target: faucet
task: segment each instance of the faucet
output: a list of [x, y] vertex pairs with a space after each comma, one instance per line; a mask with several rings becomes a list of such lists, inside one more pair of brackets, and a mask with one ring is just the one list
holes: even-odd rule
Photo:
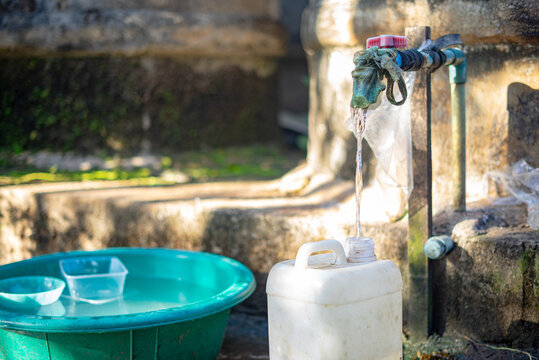
[[[463, 44], [459, 34], [449, 34], [432, 41], [427, 42], [417, 49], [399, 50], [406, 47], [407, 42], [405, 36], [383, 35], [367, 39], [366, 49], [355, 53], [353, 61], [356, 66], [352, 72], [353, 82], [353, 93], [350, 107], [366, 109], [377, 101], [379, 94], [384, 90], [389, 101], [395, 105], [403, 105], [407, 96], [406, 88], [403, 78], [403, 71], [417, 71], [424, 68], [432, 73], [443, 65], [448, 65], [450, 70], [450, 83], [461, 84], [466, 83], [466, 59], [464, 54], [460, 49], [446, 47]], [[393, 87], [397, 81], [402, 98], [399, 102], [394, 99]], [[387, 78], [387, 87], [383, 82], [383, 78]]]
[[[464, 86], [467, 75], [466, 55], [459, 49], [450, 46], [463, 45], [459, 34], [447, 34], [433, 41], [429, 40], [417, 49], [404, 49], [407, 45], [406, 36], [382, 35], [367, 39], [366, 49], [355, 53], [353, 60], [356, 68], [352, 71], [353, 85], [353, 93], [350, 105], [353, 113], [361, 109], [365, 111], [372, 105], [376, 103], [382, 91], [386, 89], [386, 96], [390, 103], [398, 106], [405, 103], [407, 96], [407, 91], [403, 76], [404, 71], [417, 71], [423, 69], [433, 72], [445, 64], [449, 67], [449, 81], [451, 85], [451, 112], [453, 155], [453, 206], [456, 211], [465, 211], [465, 97]], [[402, 99], [396, 102], [393, 91], [395, 81], [397, 83]], [[384, 77], [387, 81], [387, 87], [384, 83]]]

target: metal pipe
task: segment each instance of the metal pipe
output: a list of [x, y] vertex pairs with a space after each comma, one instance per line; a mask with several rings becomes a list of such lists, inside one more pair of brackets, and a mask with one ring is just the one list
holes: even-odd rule
[[450, 236], [444, 235], [438, 236], [430, 237], [427, 241], [424, 246], [424, 252], [427, 257], [432, 260], [435, 260], [443, 258], [446, 255], [454, 248], [454, 244]]
[[[442, 50], [445, 56], [444, 65], [448, 65], [449, 69], [449, 81], [451, 85], [451, 110], [452, 148], [453, 152], [452, 157], [453, 207], [455, 211], [466, 211], [466, 160], [465, 149], [466, 145], [465, 122], [465, 86], [467, 75], [467, 68], [465, 55], [460, 49], [451, 48]], [[425, 60], [422, 67], [427, 68], [433, 66], [434, 61], [428, 52], [420, 51]]]
[[[445, 54], [446, 58], [443, 65], [459, 65], [465, 62], [465, 56], [463, 52], [457, 49], [450, 48], [446, 49], [440, 50]], [[421, 53], [424, 57], [425, 61], [422, 67], [427, 68], [433, 66], [434, 62], [431, 56], [427, 52], [421, 51]]]
[[456, 53], [450, 49], [444, 49], [446, 50], [442, 50], [446, 57], [446, 60], [444, 65], [449, 65], [454, 64], [454, 63], [456, 60]]
[[[466, 62], [464, 58], [458, 65], [449, 65], [449, 81], [451, 85], [451, 118], [452, 140], [452, 169], [453, 191], [453, 207], [455, 211], [466, 211], [466, 154], [465, 150], [466, 146], [465, 111], [465, 98], [466, 68]], [[463, 55], [457, 54], [457, 59], [465, 57], [463, 53], [459, 51]]]

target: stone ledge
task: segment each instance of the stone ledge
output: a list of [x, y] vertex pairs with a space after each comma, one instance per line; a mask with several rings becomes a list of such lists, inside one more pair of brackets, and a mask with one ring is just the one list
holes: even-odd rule
[[[457, 246], [445, 259], [435, 262], [434, 287], [438, 294], [434, 300], [437, 311], [437, 331], [459, 336], [463, 334], [489, 343], [503, 343], [520, 348], [539, 347], [539, 253], [539, 231], [531, 228], [527, 224], [515, 225], [512, 220], [515, 215], [507, 212], [523, 212], [518, 207], [496, 208], [496, 209], [477, 218], [460, 221], [453, 227], [452, 236]], [[505, 223], [504, 227], [499, 226]]]
[[56, 184], [7, 187], [0, 189], [0, 263], [12, 262], [40, 254], [78, 249], [95, 249], [114, 246], [166, 247], [208, 251], [233, 257], [243, 262], [254, 271], [267, 272], [275, 262], [294, 257], [297, 249], [302, 243], [330, 237], [343, 238], [347, 228], [352, 229], [354, 212], [348, 215], [345, 199], [353, 199], [353, 189], [350, 182], [335, 181], [330, 184], [299, 196], [288, 197], [280, 194], [278, 182], [248, 182], [193, 184], [167, 187], [139, 188], [122, 187], [122, 183], [110, 184]]
[[161, 56], [224, 57], [280, 57], [286, 53], [286, 36], [284, 28], [279, 22], [262, 17], [228, 14], [194, 13], [183, 13], [161, 10], [140, 9], [136, 10], [114, 9], [90, 9], [83, 11], [46, 12], [29, 13], [15, 12], [3, 14], [0, 23], [0, 57], [63, 56], [85, 56], [116, 55], [138, 56], [143, 55]]
[[311, 50], [319, 50], [324, 47], [363, 47], [367, 38], [381, 34], [404, 34], [405, 27], [410, 26], [429, 25], [432, 29], [432, 39], [450, 33], [460, 33], [464, 43], [468, 45], [483, 44], [516, 43], [520, 44], [531, 43], [537, 44], [539, 9], [537, 2], [521, 0], [472, 1], [474, 0], [383, 1], [321, 0], [315, 0], [310, 3], [303, 15], [302, 33], [304, 48]]
[[199, 12], [231, 14], [232, 13], [257, 16], [263, 16], [277, 18], [275, 11], [278, 4], [276, 0], [229, 0], [225, 1], [219, 0], [183, 0], [179, 1], [175, 0], [19, 0], [15, 1], [7, 0], [2, 0], [0, 3], [0, 12], [5, 12], [16, 11], [29, 13], [42, 11], [55, 12], [62, 12], [74, 10], [105, 9], [146, 9], [169, 10], [180, 12]]
[[[167, 247], [218, 253], [238, 259], [257, 272], [267, 273], [276, 262], [294, 258], [297, 250], [305, 242], [330, 238], [343, 239], [353, 233], [355, 224], [354, 193], [352, 182], [335, 180], [323, 183], [292, 196], [282, 195], [279, 181], [191, 184], [163, 187], [127, 187], [121, 182], [93, 182], [13, 186], [0, 188], [0, 264], [17, 261], [41, 254], [79, 249], [89, 250], [117, 246], [146, 247]], [[405, 271], [406, 251], [406, 220], [393, 224], [364, 224], [364, 233], [375, 238], [379, 258], [391, 258]]]

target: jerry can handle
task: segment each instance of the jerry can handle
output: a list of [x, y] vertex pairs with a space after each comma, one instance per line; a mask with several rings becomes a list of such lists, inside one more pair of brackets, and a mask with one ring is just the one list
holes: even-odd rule
[[311, 242], [303, 244], [298, 251], [295, 262], [295, 268], [300, 269], [304, 269], [308, 268], [308, 260], [312, 253], [330, 250], [334, 252], [336, 256], [335, 265], [343, 264], [347, 262], [345, 253], [344, 249], [342, 245], [339, 241], [335, 240], [323, 240], [321, 241]]

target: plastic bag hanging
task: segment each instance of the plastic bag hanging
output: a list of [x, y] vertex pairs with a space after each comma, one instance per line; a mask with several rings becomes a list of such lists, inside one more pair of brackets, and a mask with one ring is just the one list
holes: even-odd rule
[[[385, 210], [392, 219], [398, 219], [405, 214], [407, 206], [407, 200], [413, 188], [412, 157], [411, 124], [410, 101], [406, 102], [401, 106], [395, 106], [385, 97], [380, 96], [377, 104], [368, 108], [366, 126], [363, 136], [371, 148], [377, 160], [375, 180], [383, 194], [389, 199], [399, 199], [399, 209]], [[415, 72], [406, 72], [403, 77], [409, 94], [413, 93], [415, 77]], [[346, 120], [346, 127], [356, 134], [356, 125], [353, 116]]]
[[528, 207], [528, 224], [535, 229], [539, 229], [539, 168], [533, 168], [524, 160], [522, 159], [514, 164], [510, 173], [496, 170], [486, 173], [484, 177], [485, 186], [489, 179], [500, 185], [511, 194], [511, 196], [498, 198], [493, 198], [489, 196], [488, 191], [486, 191], [486, 197], [489, 202], [495, 205], [514, 205], [522, 203], [526, 203]]

